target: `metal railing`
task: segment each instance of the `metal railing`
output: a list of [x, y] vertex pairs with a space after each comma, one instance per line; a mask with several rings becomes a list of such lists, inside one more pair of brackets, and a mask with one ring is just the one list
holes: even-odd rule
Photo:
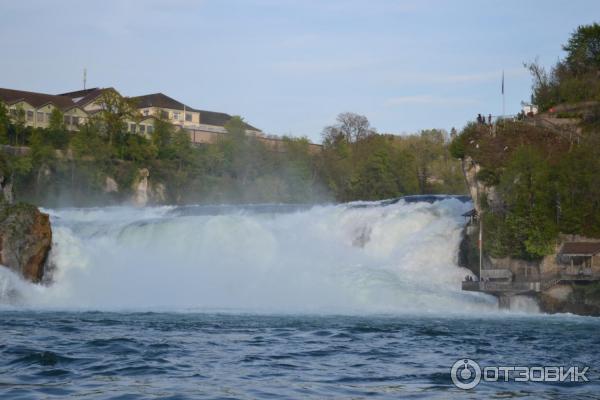
[[531, 292], [539, 292], [541, 288], [541, 282], [537, 281], [525, 282], [522, 281], [518, 282], [503, 282], [481, 281], [466, 281], [462, 283], [462, 290], [469, 291], [498, 292], [516, 292], [520, 293]]
[[571, 274], [560, 272], [555, 274], [545, 275], [539, 279], [527, 281], [506, 281], [502, 282], [496, 281], [463, 281], [461, 285], [462, 290], [469, 291], [496, 292], [511, 292], [515, 293], [537, 292], [548, 289], [562, 282], [585, 281], [596, 281], [600, 280], [600, 273], [582, 274]]

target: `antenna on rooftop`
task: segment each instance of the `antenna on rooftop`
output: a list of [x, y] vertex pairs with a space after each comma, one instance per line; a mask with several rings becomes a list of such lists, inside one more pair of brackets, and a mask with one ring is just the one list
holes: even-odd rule
[[84, 68], [83, 73], [83, 89], [86, 90], [87, 76], [87, 68]]

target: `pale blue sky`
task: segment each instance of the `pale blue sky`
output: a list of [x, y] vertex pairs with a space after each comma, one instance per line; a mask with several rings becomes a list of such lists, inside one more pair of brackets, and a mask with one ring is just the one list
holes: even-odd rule
[[196, 108], [239, 114], [269, 134], [303, 135], [319, 142], [322, 128], [333, 122], [337, 113], [348, 111], [364, 114], [380, 132], [401, 133], [430, 128], [460, 128], [478, 112], [499, 114], [502, 107], [500, 92], [501, 71], [505, 69], [507, 114], [519, 112], [521, 100], [529, 100], [530, 78], [521, 63], [538, 58], [543, 65], [551, 65], [562, 55], [561, 46], [577, 26], [600, 20], [600, 0], [501, 1], [269, 0], [203, 0], [37, 1], [21, 0], [0, 2], [0, 87], [55, 93], [82, 88], [82, 68], [88, 68], [88, 86], [112, 86], [129, 96], [161, 91]]

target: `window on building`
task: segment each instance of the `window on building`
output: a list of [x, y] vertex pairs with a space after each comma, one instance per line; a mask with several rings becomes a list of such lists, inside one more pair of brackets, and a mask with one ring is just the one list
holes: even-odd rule
[[43, 112], [37, 112], [36, 119], [37, 117], [37, 122], [40, 123], [46, 122], [44, 121], [45, 115]]
[[64, 115], [64, 118], [63, 118], [65, 125], [70, 125], [71, 123], [71, 117], [67, 115]]
[[146, 116], [150, 115], [149, 114], [149, 110], [148, 109], [144, 109], [143, 111], [143, 115]]
[[132, 133], [136, 133], [136, 125], [134, 124], [130, 124], [130, 132]]
[[140, 133], [145, 133], [145, 131], [146, 125], [140, 125], [139, 127], [140, 129]]
[[192, 120], [192, 114], [190, 113], [186, 113], [185, 115], [185, 119], [187, 122], [191, 122]]
[[162, 119], [168, 119], [169, 117], [169, 112], [167, 111], [161, 111], [161, 113], [160, 114]]
[[147, 130], [148, 133], [151, 134], [153, 133], [153, 127], [152, 125], [148, 125]]
[[73, 116], [72, 119], [72, 125], [77, 126], [79, 126], [80, 122], [80, 118], [77, 116]]
[[178, 112], [173, 112], [173, 119], [178, 121], [180, 118], [180, 113]]
[[27, 121], [28, 121], [32, 122], [34, 117], [34, 112], [30, 110], [28, 110], [26, 114], [27, 116]]
[[50, 121], [50, 118], [51, 114], [49, 113], [45, 113], [45, 121], [48, 122]]

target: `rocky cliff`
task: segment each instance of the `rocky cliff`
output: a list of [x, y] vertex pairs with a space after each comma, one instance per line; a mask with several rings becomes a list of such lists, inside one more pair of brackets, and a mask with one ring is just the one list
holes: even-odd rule
[[133, 194], [131, 198], [132, 204], [137, 207], [143, 207], [149, 204], [166, 204], [166, 187], [161, 183], [152, 183], [149, 178], [151, 174], [147, 168], [142, 168], [138, 170], [132, 186]]
[[[587, 315], [600, 316], [600, 283], [563, 283], [557, 284], [550, 284], [535, 296], [541, 311], [548, 313], [571, 313], [581, 315]], [[494, 258], [484, 253], [483, 258], [483, 269], [506, 269], [511, 271], [513, 275], [528, 279], [544, 281], [545, 277], [554, 275], [558, 270], [557, 258], [562, 241], [590, 241], [591, 239], [579, 236], [567, 235], [560, 235], [555, 247], [554, 252], [536, 261], [527, 261], [510, 257]], [[481, 170], [481, 166], [467, 155], [462, 161], [462, 167], [468, 189], [478, 215], [482, 215], [483, 207], [482, 201], [487, 202], [488, 211], [498, 207], [502, 207], [502, 199], [493, 186], [487, 186], [477, 179], [477, 173]], [[459, 265], [471, 270], [475, 275], [479, 275], [479, 251], [478, 247], [479, 225], [475, 224], [464, 228], [463, 237], [459, 251]], [[486, 231], [484, 227], [484, 241]]]
[[[32, 205], [23, 203], [12, 204], [12, 187], [6, 173], [0, 172], [0, 230], [0, 264], [10, 269], [29, 281], [36, 283], [41, 282], [45, 275], [46, 263], [52, 242], [52, 233], [48, 214], [40, 212], [38, 208]], [[3, 167], [0, 171], [7, 171]]]
[[42, 213], [34, 206], [22, 203], [12, 205], [5, 202], [0, 206], [0, 263], [28, 280], [36, 283], [41, 282], [44, 277], [45, 268], [47, 257], [51, 247], [52, 239], [52, 233], [48, 214]]

